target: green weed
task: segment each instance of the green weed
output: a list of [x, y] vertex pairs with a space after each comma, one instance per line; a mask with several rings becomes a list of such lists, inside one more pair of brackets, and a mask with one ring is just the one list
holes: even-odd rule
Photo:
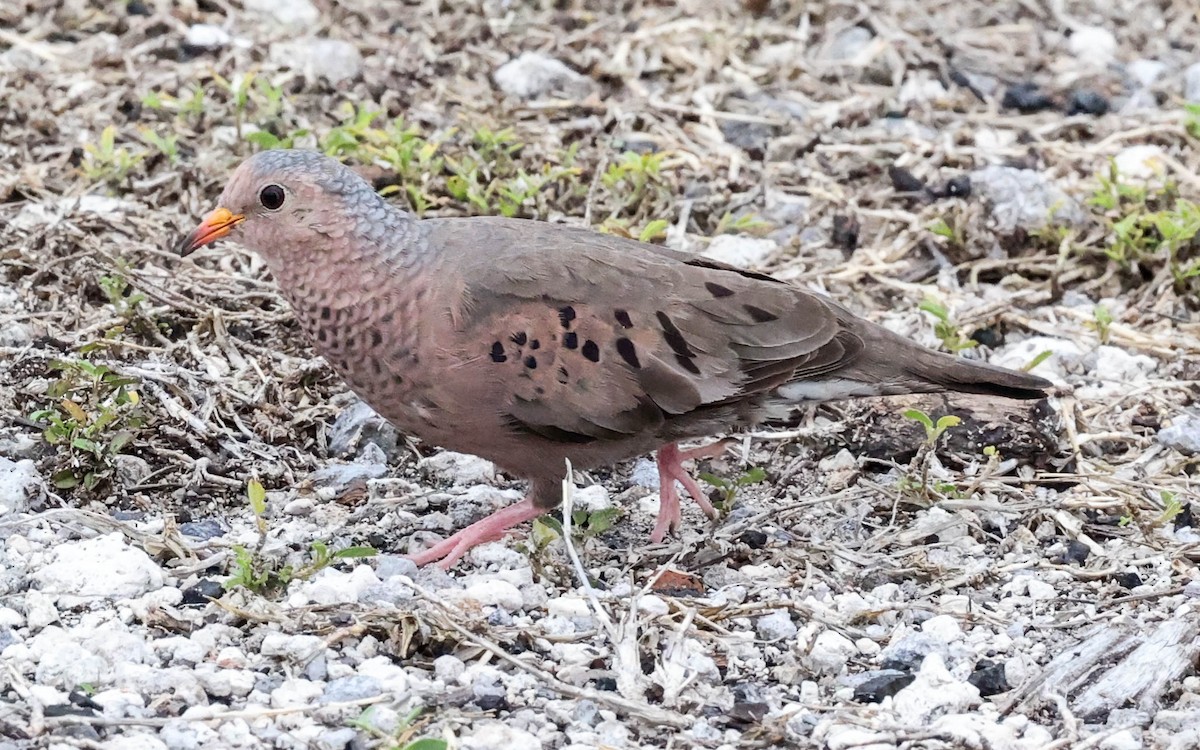
[[266, 594], [281, 590], [294, 580], [306, 580], [339, 560], [363, 558], [378, 554], [375, 549], [365, 546], [350, 546], [335, 551], [322, 541], [312, 541], [305, 560], [298, 566], [284, 564], [281, 560], [265, 558], [262, 552], [269, 529], [269, 524], [266, 518], [267, 507], [265, 490], [259, 481], [252, 479], [247, 484], [246, 496], [248, 505], [254, 517], [259, 540], [253, 551], [242, 545], [234, 545], [230, 576], [222, 584], [226, 590], [244, 588], [259, 594]]
[[84, 145], [84, 157], [81, 165], [81, 169], [85, 177], [92, 181], [116, 184], [123, 183], [144, 159], [145, 153], [141, 151], [132, 151], [125, 147], [116, 145], [116, 128], [110, 125], [104, 128], [96, 142]]
[[972, 339], [961, 337], [957, 325], [953, 322], [947, 309], [939, 302], [931, 297], [927, 297], [917, 308], [934, 316], [935, 335], [939, 338], [946, 349], [951, 352], [957, 352], [975, 347], [979, 344]]
[[145, 426], [146, 418], [140, 405], [137, 379], [126, 377], [106, 366], [81, 360], [52, 362], [50, 367], [60, 375], [47, 389], [46, 395], [55, 401], [29, 415], [31, 420], [44, 425], [43, 436], [47, 442], [64, 450], [65, 466], [52, 473], [51, 483], [60, 490], [81, 486], [90, 492], [110, 480], [115, 466], [115, 457], [129, 447], [138, 431]]

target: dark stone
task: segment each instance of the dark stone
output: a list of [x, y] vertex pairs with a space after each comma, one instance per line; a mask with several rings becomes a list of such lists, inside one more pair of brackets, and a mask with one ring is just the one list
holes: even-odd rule
[[968, 682], [980, 691], [981, 696], [985, 697], [1005, 692], [1011, 689], [1007, 682], [1005, 674], [1005, 667], [1003, 663], [995, 663], [988, 660], [982, 660], [976, 666], [975, 670], [968, 678]]
[[181, 604], [185, 606], [202, 606], [208, 604], [210, 599], [220, 599], [225, 590], [221, 583], [210, 579], [202, 579], [195, 584], [183, 590]]
[[1195, 526], [1194, 508], [1193, 504], [1189, 503], [1183, 506], [1181, 512], [1174, 517], [1173, 524], [1175, 529]]
[[915, 680], [915, 676], [909, 673], [892, 669], [886, 669], [875, 672], [872, 676], [861, 682], [854, 689], [853, 700], [863, 703], [880, 703], [885, 697], [894, 696], [902, 689], [910, 684]]
[[1001, 102], [1002, 107], [1008, 109], [1015, 109], [1025, 114], [1033, 113], [1054, 108], [1056, 104], [1051, 97], [1042, 92], [1036, 84], [1028, 82], [1011, 85], [1006, 91]]
[[1063, 564], [1077, 564], [1081, 565], [1085, 563], [1090, 553], [1090, 548], [1085, 544], [1077, 540], [1072, 540], [1068, 545], [1066, 550], [1062, 556], [1062, 560]]
[[182, 535], [201, 540], [206, 540], [223, 536], [226, 532], [218, 519], [212, 518], [207, 518], [201, 520], [180, 524], [179, 530]]
[[905, 193], [919, 193], [925, 190], [925, 183], [908, 170], [891, 164], [888, 168], [888, 173], [892, 183], [893, 188], [898, 192]]
[[768, 536], [764, 532], [757, 530], [746, 530], [738, 537], [738, 541], [746, 545], [752, 549], [761, 549], [768, 543]]
[[1114, 580], [1122, 587], [1126, 589], [1132, 589], [1142, 585], [1143, 581], [1137, 573], [1131, 572], [1118, 573], [1114, 576]]
[[856, 250], [859, 240], [860, 224], [856, 218], [846, 215], [838, 214], [833, 217], [832, 235], [831, 239], [834, 245], [840, 248], [848, 254]]
[[151, 15], [151, 10], [145, 3], [140, 0], [130, 0], [126, 6], [126, 11], [128, 15], [135, 16], [147, 16]]
[[1107, 98], [1094, 90], [1086, 89], [1079, 89], [1071, 92], [1066, 111], [1067, 115], [1086, 114], [1097, 116], [1101, 116], [1110, 112], [1110, 104]]
[[995, 328], [979, 328], [971, 334], [970, 338], [975, 341], [980, 345], [990, 348], [994, 348], [1003, 344], [1004, 338], [1002, 334]]
[[114, 520], [119, 521], [139, 521], [144, 520], [146, 514], [142, 511], [134, 510], [115, 510], [112, 514]]

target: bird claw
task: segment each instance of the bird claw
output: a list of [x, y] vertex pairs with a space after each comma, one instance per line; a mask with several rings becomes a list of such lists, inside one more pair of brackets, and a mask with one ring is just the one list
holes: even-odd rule
[[657, 450], [656, 459], [660, 480], [660, 509], [650, 538], [653, 543], [661, 542], [669, 532], [676, 530], [682, 525], [682, 515], [679, 496], [675, 486], [676, 480], [680, 483], [709, 519], [716, 519], [719, 514], [698, 483], [682, 465], [683, 461], [712, 457], [724, 451], [727, 445], [727, 441], [719, 441], [715, 443], [686, 451], [680, 451], [675, 443], [668, 444]]
[[527, 498], [519, 502], [499, 510], [465, 528], [431, 547], [420, 552], [403, 556], [420, 567], [434, 562], [447, 571], [467, 552], [475, 546], [501, 538], [510, 528], [542, 515], [544, 510], [536, 506], [531, 499]]

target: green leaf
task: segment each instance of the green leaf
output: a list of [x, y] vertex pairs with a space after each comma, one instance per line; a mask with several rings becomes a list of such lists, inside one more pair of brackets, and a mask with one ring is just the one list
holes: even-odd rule
[[352, 546], [338, 550], [333, 555], [334, 558], [344, 559], [361, 558], [374, 556], [378, 554], [377, 550], [369, 546]]
[[943, 219], [939, 218], [932, 223], [929, 227], [930, 231], [935, 234], [948, 239], [954, 239], [954, 229]]
[[643, 242], [649, 242], [665, 235], [670, 223], [665, 220], [659, 218], [648, 223], [643, 229], [639, 235], [639, 240]]
[[616, 520], [621, 514], [621, 509], [615, 506], [592, 512], [587, 518], [587, 530], [588, 534], [600, 534], [610, 529]]
[[79, 479], [70, 469], [60, 471], [53, 475], [51, 481], [54, 486], [59, 489], [69, 489], [79, 485]]
[[98, 454], [98, 447], [97, 443], [89, 439], [81, 437], [76, 437], [71, 441], [71, 445], [75, 448], [79, 450], [94, 454]]
[[918, 409], [909, 409], [903, 412], [903, 416], [912, 420], [916, 421], [924, 426], [926, 430], [931, 432], [936, 429], [934, 424], [930, 417], [922, 411]]
[[282, 144], [282, 140], [269, 131], [263, 130], [258, 130], [244, 134], [244, 140], [263, 149], [274, 149], [279, 148]]
[[720, 477], [708, 472], [704, 472], [697, 475], [698, 479], [719, 489], [728, 489], [732, 486], [732, 482], [726, 478]]
[[541, 549], [556, 539], [562, 538], [563, 532], [561, 522], [556, 518], [548, 514], [540, 517], [534, 520], [532, 526], [531, 537], [536, 548]]
[[949, 313], [943, 305], [936, 300], [927, 297], [918, 305], [918, 309], [931, 314], [941, 321], [947, 323], [949, 322]]
[[760, 467], [753, 467], [744, 473], [737, 481], [738, 486], [745, 486], [760, 483], [765, 480], [767, 476], [765, 470]]
[[446, 740], [442, 739], [428, 738], [421, 738], [408, 743], [403, 750], [448, 750], [449, 746]]
[[1044, 350], [1038, 354], [1026, 365], [1021, 369], [1026, 372], [1030, 371], [1049, 358], [1054, 353], [1050, 350]]
[[262, 516], [265, 512], [266, 508], [265, 497], [265, 490], [261, 483], [256, 479], [250, 479], [247, 485], [247, 497], [253, 513], [257, 516]]
[[953, 415], [945, 415], [938, 419], [936, 425], [936, 432], [940, 434], [950, 427], [958, 426], [962, 422], [960, 417]]

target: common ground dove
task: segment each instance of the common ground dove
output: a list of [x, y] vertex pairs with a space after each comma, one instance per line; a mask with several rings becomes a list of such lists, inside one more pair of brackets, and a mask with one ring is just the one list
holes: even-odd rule
[[467, 550], [559, 505], [566, 458], [578, 469], [602, 466], [657, 450], [661, 505], [651, 539], [658, 542], [681, 522], [676, 479], [710, 518], [716, 511], [681, 463], [713, 452], [713, 447], [681, 451], [678, 442], [752, 425], [804, 402], [902, 393], [956, 391], [1025, 399], [1042, 397], [1050, 384], [1041, 378], [930, 351], [854, 315], [833, 301], [761, 274], [651, 245], [564, 225], [500, 218], [417, 219], [385, 202], [369, 184], [341, 163], [315, 152], [272, 149], [251, 157], [235, 170], [215, 210], [179, 246], [183, 255], [226, 235], [262, 255], [317, 349], [358, 395], [404, 432], [449, 449], [482, 456], [531, 483], [528, 497], [411, 556], [419, 565], [439, 560], [448, 568]]

